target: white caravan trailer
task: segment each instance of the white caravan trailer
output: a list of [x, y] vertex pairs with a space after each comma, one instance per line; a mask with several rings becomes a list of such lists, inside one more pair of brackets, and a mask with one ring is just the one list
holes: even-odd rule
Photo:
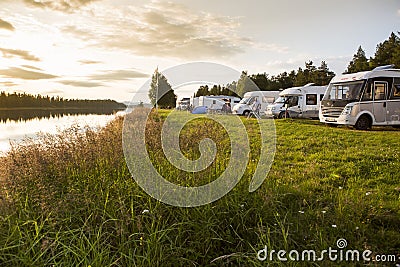
[[296, 87], [288, 88], [279, 93], [279, 97], [274, 103], [268, 106], [266, 112], [265, 112], [267, 116], [272, 116], [276, 118], [283, 118], [287, 117], [296, 118], [319, 118], [319, 111], [321, 100], [323, 99], [327, 86], [313, 86], [313, 82], [305, 85], [301, 87]]
[[252, 109], [252, 103], [253, 103], [257, 100], [261, 105], [261, 107], [259, 111], [261, 115], [264, 111], [265, 111], [268, 105], [269, 104], [273, 103], [279, 96], [280, 91], [251, 91], [253, 92], [248, 92], [244, 94], [244, 98], [238, 104], [233, 107], [232, 112], [234, 114], [247, 116], [251, 111]]
[[380, 126], [389, 126], [400, 127], [400, 69], [393, 69], [393, 65], [376, 67], [371, 71], [367, 71], [350, 74], [346, 74], [337, 76], [332, 79], [322, 102], [319, 114], [320, 121], [332, 126], [343, 125], [353, 126], [357, 129], [364, 130], [368, 129], [375, 125]]

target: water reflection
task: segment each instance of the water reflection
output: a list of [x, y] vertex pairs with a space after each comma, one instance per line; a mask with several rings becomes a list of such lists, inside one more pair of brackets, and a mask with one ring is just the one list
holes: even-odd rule
[[72, 126], [80, 128], [87, 126], [95, 128], [104, 126], [116, 116], [125, 114], [122, 112], [115, 113], [115, 111], [103, 112], [82, 112], [81, 110], [77, 111], [64, 111], [60, 112], [52, 110], [51, 112], [39, 110], [14, 110], [5, 112], [0, 110], [0, 156], [10, 149], [10, 142], [14, 142], [18, 143], [26, 137], [35, 137], [38, 132], [45, 133], [56, 134], [56, 133]]
[[0, 110], [0, 123], [5, 123], [9, 121], [22, 122], [31, 120], [36, 119], [42, 119], [61, 118], [65, 116], [82, 115], [87, 115], [91, 114], [98, 115], [110, 115], [114, 114], [117, 110], [109, 109], [91, 109], [86, 110], [78, 109], [74, 110], [56, 109], [49, 110], [33, 109], [18, 109], [14, 110]]

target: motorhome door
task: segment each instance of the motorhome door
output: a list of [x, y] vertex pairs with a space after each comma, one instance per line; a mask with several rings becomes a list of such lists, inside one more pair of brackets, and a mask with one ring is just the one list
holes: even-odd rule
[[374, 84], [374, 97], [373, 110], [376, 123], [381, 123], [386, 122], [387, 104], [386, 97], [387, 93], [388, 83], [387, 82], [379, 81], [375, 81]]

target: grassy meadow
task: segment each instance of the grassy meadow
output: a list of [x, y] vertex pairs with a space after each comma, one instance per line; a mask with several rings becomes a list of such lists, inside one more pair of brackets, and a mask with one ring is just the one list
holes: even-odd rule
[[[281, 262], [276, 258], [262, 262], [257, 259], [257, 252], [267, 246], [269, 250], [322, 250], [336, 247], [337, 239], [346, 238], [349, 249], [370, 250], [377, 254], [400, 255], [400, 131], [390, 128], [377, 128], [371, 131], [356, 131], [345, 127], [330, 128], [311, 120], [276, 120], [277, 145], [274, 163], [265, 181], [257, 191], [249, 194], [248, 185], [258, 161], [260, 141], [256, 119], [243, 119], [250, 138], [252, 151], [245, 175], [234, 189], [218, 201], [197, 208], [179, 208], [164, 204], [150, 197], [134, 182], [125, 163], [122, 148], [122, 136], [123, 118], [118, 118], [97, 132], [88, 128], [83, 131], [73, 127], [57, 135], [38, 136], [40, 142], [29, 140], [12, 148], [5, 158], [0, 158], [0, 266], [275, 266], [392, 266], [396, 263], [360, 262]], [[221, 126], [207, 119], [193, 120], [181, 133], [182, 152], [189, 158], [199, 157], [198, 144], [202, 138], [209, 137], [216, 141], [218, 149], [217, 157], [211, 166], [202, 172], [185, 174], [173, 168], [163, 156], [159, 134], [168, 110], [152, 114], [147, 126], [147, 145], [150, 157], [162, 174], [177, 183], [193, 186], [207, 183], [216, 178], [224, 171], [230, 151], [228, 136]]]

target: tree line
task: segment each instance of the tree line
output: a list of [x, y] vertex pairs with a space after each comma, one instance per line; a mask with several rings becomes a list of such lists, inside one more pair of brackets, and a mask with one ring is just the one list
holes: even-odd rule
[[[345, 73], [352, 73], [371, 70], [375, 67], [385, 65], [389, 65], [393, 64], [395, 69], [396, 68], [400, 69], [400, 37], [392, 32], [388, 39], [383, 42], [378, 44], [376, 48], [376, 51], [373, 57], [367, 58], [364, 50], [361, 45], [358, 47], [357, 51], [354, 55], [347, 68]], [[400, 34], [400, 32], [397, 33]]]
[[119, 110], [127, 108], [123, 103], [119, 103], [114, 100], [97, 100], [65, 99], [61, 97], [55, 96], [50, 97], [50, 96], [33, 95], [25, 93], [17, 93], [15, 92], [11, 94], [3, 91], [0, 94], [0, 109], [30, 108], [34, 109], [36, 108], [47, 109], [71, 109], [94, 110]]
[[238, 81], [234, 81], [226, 86], [216, 85], [210, 88], [206, 85], [199, 88], [195, 94], [196, 97], [201, 96], [216, 95], [243, 96], [246, 92], [259, 90], [266, 91], [276, 91], [278, 90], [296, 86], [302, 86], [308, 83], [313, 83], [317, 85], [326, 85], [335, 75], [335, 73], [331, 71], [325, 61], [321, 62], [320, 66], [315, 66], [313, 62], [311, 61], [305, 63], [305, 68], [298, 67], [298, 70], [293, 70], [290, 72], [284, 72], [274, 76], [270, 76], [266, 73], [261, 73], [249, 75], [246, 71], [242, 71], [241, 75]]

